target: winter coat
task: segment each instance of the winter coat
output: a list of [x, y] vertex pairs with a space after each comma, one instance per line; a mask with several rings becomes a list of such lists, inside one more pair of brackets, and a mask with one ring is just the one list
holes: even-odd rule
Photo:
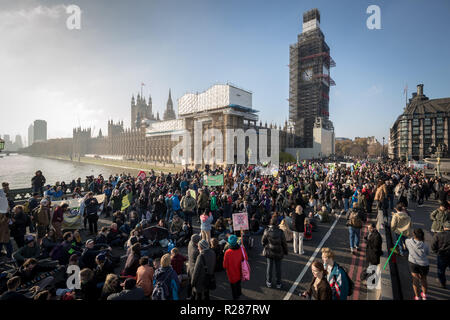
[[406, 239], [405, 243], [409, 253], [408, 260], [410, 262], [420, 266], [429, 266], [428, 256], [429, 254], [429, 247], [427, 243], [410, 238], [411, 239]]
[[433, 222], [432, 221], [431, 231], [434, 232], [442, 232], [443, 230], [444, 223], [449, 220], [450, 220], [450, 215], [448, 210], [441, 211], [439, 208], [435, 210], [430, 214], [430, 218]]
[[4, 214], [0, 213], [0, 243], [8, 243], [10, 240], [9, 218]]
[[[244, 259], [240, 245], [235, 246], [230, 248], [224, 253], [223, 267], [226, 271], [229, 282], [232, 284], [236, 283], [241, 280], [242, 274], [241, 267], [241, 263]], [[249, 259], [248, 258], [245, 248], [243, 248], [245, 259]]]
[[200, 209], [207, 209], [208, 207], [209, 202], [209, 198], [207, 194], [204, 192], [200, 194], [197, 201], [197, 204]]
[[179, 200], [178, 196], [174, 195], [169, 199], [172, 201], [172, 209], [173, 211], [177, 211], [181, 210], [180, 204], [180, 200]]
[[307, 291], [308, 294], [316, 300], [332, 300], [332, 291], [325, 277], [320, 281], [318, 285], [316, 290], [314, 286], [314, 283], [316, 279], [314, 276], [311, 282]]
[[149, 265], [145, 265], [138, 268], [136, 273], [137, 279], [136, 278], [137, 283], [136, 285], [144, 290], [144, 295], [149, 297], [152, 293], [153, 289], [153, 281], [154, 269]]
[[108, 296], [107, 300], [124, 301], [146, 300], [144, 299], [146, 299], [143, 288], [138, 287], [136, 287], [130, 290], [122, 290], [121, 292], [112, 294]]
[[211, 227], [211, 222], [212, 224], [214, 218], [211, 213], [210, 214], [206, 219], [202, 218], [204, 215], [201, 216], [201, 230], [204, 231], [210, 231], [212, 226]]
[[374, 232], [370, 233], [367, 238], [366, 257], [367, 262], [372, 265], [378, 265], [380, 262], [380, 257], [382, 254], [382, 240], [381, 236], [377, 230], [374, 230]]
[[191, 237], [191, 240], [188, 245], [188, 269], [187, 271], [189, 276], [192, 277], [192, 272], [193, 272], [197, 257], [199, 254], [199, 252], [197, 244], [194, 244]]
[[263, 253], [264, 256], [271, 259], [282, 260], [283, 256], [288, 254], [287, 242], [283, 232], [278, 226], [273, 225], [269, 225], [267, 229], [265, 230], [261, 240], [261, 242], [264, 248]]
[[121, 211], [122, 203], [122, 197], [119, 195], [115, 196], [112, 196], [110, 201], [112, 208], [113, 212], [120, 211]]
[[405, 212], [396, 212], [398, 213], [394, 213], [391, 222], [391, 231], [399, 235], [402, 231], [403, 232], [403, 236], [408, 237], [411, 235], [411, 219], [407, 213]]
[[294, 212], [292, 215], [292, 224], [293, 230], [291, 231], [300, 232], [304, 232], [304, 222], [306, 217], [304, 213], [298, 214]]
[[331, 288], [333, 300], [346, 300], [349, 292], [349, 282], [346, 274], [344, 270], [335, 262], [327, 276], [327, 280]]
[[431, 247], [433, 252], [438, 254], [439, 256], [444, 257], [448, 259], [450, 258], [450, 231], [448, 230], [435, 234], [435, 235], [433, 239], [432, 245]]
[[37, 244], [35, 244], [34, 247], [30, 247], [27, 245], [19, 249], [15, 252], [13, 254], [13, 258], [20, 263], [22, 263], [29, 258], [33, 258], [37, 259], [40, 255], [40, 246]]
[[168, 299], [166, 300], [178, 300], [178, 292], [181, 284], [179, 279], [176, 273], [173, 269], [173, 268], [169, 266], [170, 267], [159, 268], [155, 271], [153, 279], [154, 279], [153, 284], [154, 287], [157, 282], [161, 282], [164, 281], [166, 285], [169, 290], [168, 295]]
[[124, 269], [124, 275], [135, 276], [136, 276], [136, 273], [139, 266], [139, 261], [141, 257], [140, 254], [136, 254], [132, 252], [131, 251], [129, 255], [128, 255]]
[[49, 226], [50, 222], [50, 213], [48, 208], [40, 206], [34, 213], [34, 218], [38, 226], [46, 227]]
[[[207, 273], [211, 275], [214, 274], [215, 265], [216, 261], [216, 256], [215, 252], [211, 249], [207, 249], [200, 253], [197, 258], [192, 275], [191, 282], [192, 287], [194, 292], [198, 293], [202, 293], [209, 290], [205, 287], [205, 281]], [[205, 271], [205, 264], [207, 269]]]
[[13, 219], [15, 220], [12, 226], [14, 231], [12, 232], [12, 236], [22, 236], [26, 234], [26, 228], [28, 224], [28, 219], [26, 214], [22, 212], [20, 212], [13, 215]]
[[374, 199], [376, 201], [383, 201], [387, 196], [387, 188], [385, 184], [383, 184], [383, 185], [377, 188]]
[[188, 212], [192, 212], [194, 211], [196, 206], [196, 202], [194, 198], [190, 196], [184, 196], [181, 201], [181, 206], [182, 210]]

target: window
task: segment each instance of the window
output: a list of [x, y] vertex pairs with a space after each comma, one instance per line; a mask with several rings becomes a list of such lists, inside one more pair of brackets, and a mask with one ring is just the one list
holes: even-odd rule
[[413, 135], [418, 135], [419, 133], [419, 128], [418, 127], [414, 127], [413, 130]]
[[424, 125], [426, 126], [430, 126], [431, 124], [431, 119], [429, 118], [425, 119], [424, 120]]
[[412, 122], [413, 126], [419, 126], [419, 119], [413, 119], [413, 124]]
[[427, 135], [431, 134], [431, 128], [430, 127], [426, 127], [425, 129], [424, 127], [424, 134]]

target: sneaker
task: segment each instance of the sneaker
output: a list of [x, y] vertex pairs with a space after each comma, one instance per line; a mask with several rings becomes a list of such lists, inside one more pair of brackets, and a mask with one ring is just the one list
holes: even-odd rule
[[427, 298], [425, 293], [421, 292], [422, 301], [423, 300], [427, 300]]
[[269, 289], [270, 288], [272, 287], [272, 283], [267, 281], [266, 280], [266, 285]]
[[276, 287], [277, 289], [281, 289], [282, 288], [282, 284], [277, 284]]
[[416, 296], [415, 295], [414, 300], [421, 300], [421, 298]]
[[294, 254], [298, 254], [298, 251], [294, 251]]

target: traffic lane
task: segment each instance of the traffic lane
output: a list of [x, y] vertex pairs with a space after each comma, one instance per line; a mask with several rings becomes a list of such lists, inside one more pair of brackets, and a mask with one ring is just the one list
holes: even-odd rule
[[[349, 275], [355, 283], [355, 292], [356, 290], [356, 279], [360, 274], [362, 270], [358, 271], [357, 267], [361, 260], [364, 267], [365, 265], [364, 256], [362, 251], [358, 251], [356, 256], [352, 255], [350, 251], [348, 227], [346, 225], [346, 220], [344, 214], [339, 220], [329, 237], [325, 242], [323, 246], [331, 249], [335, 255], [335, 261], [341, 266], [345, 268]], [[313, 278], [310, 266], [290, 299], [296, 300], [303, 299], [297, 295], [308, 289], [308, 287]], [[359, 294], [359, 300], [365, 299], [366, 293], [365, 287], [361, 286]], [[321, 253], [320, 250], [314, 260], [319, 259], [321, 262]], [[360, 248], [363, 240], [362, 234], [364, 230], [362, 230], [361, 235]], [[351, 267], [353, 262], [353, 270]]]
[[[421, 228], [425, 234], [425, 241], [430, 247], [430, 255], [428, 256], [430, 265], [429, 273], [427, 278], [428, 282], [428, 289], [427, 298], [431, 300], [447, 300], [450, 298], [450, 294], [449, 290], [441, 288], [437, 282], [437, 255], [431, 252], [431, 246], [433, 238], [431, 231], [432, 222], [430, 219], [430, 213], [439, 207], [439, 201], [435, 200], [430, 200], [424, 204], [421, 208], [414, 205], [409, 207], [408, 210], [410, 212], [412, 220], [412, 228]], [[403, 299], [410, 300], [414, 299], [414, 292], [412, 286], [412, 279], [408, 263], [408, 256], [406, 255], [403, 257], [396, 255], [400, 275], [401, 287], [402, 287]], [[447, 283], [449, 283], [449, 277], [447, 271]]]

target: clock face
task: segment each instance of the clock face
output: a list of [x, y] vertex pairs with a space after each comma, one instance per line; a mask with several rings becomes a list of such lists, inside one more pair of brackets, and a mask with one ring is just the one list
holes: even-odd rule
[[302, 79], [305, 81], [310, 81], [312, 80], [313, 70], [312, 68], [307, 68], [309, 69], [304, 69], [302, 73]]

